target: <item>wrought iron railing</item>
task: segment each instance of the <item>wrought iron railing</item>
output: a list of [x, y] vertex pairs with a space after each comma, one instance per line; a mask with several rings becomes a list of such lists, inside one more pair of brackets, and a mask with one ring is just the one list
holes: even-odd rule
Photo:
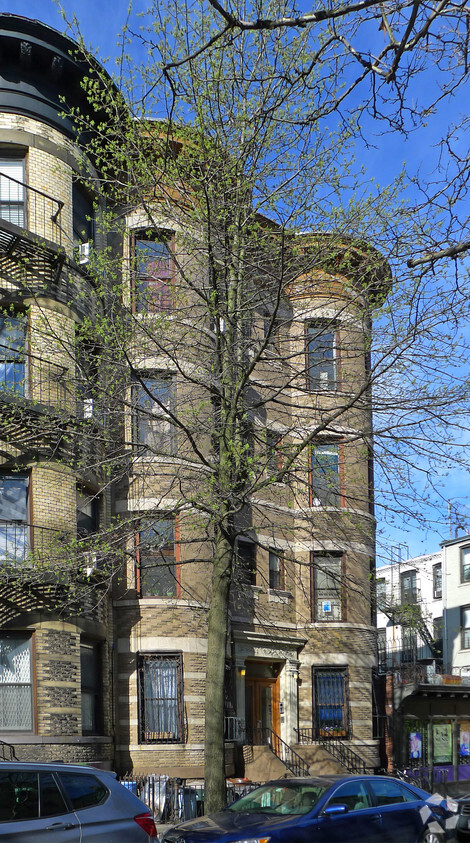
[[0, 204], [0, 218], [19, 226], [60, 245], [62, 240], [62, 229], [59, 223], [60, 214], [65, 203], [42, 191], [3, 173], [1, 177], [2, 185], [2, 194]]
[[329, 737], [323, 740], [314, 738], [314, 731], [311, 727], [296, 730], [298, 737], [298, 741], [300, 745], [318, 745], [325, 749], [329, 754], [351, 773], [365, 774], [367, 769], [367, 765], [364, 759], [341, 739], [336, 737]]
[[25, 398], [36, 403], [58, 410], [71, 410], [71, 397], [67, 366], [61, 366], [28, 353], [22, 353], [5, 345], [0, 345], [0, 396], [5, 395], [11, 398]]
[[243, 742], [245, 738], [245, 721], [235, 716], [225, 716], [224, 721], [224, 737], [226, 741], [231, 741], [239, 743]]
[[16, 755], [14, 746], [0, 739], [0, 759], [4, 761], [9, 761], [18, 760]]
[[258, 727], [254, 729], [249, 737], [249, 742], [253, 745], [267, 745], [278, 759], [296, 776], [309, 776], [309, 766], [303, 758], [288, 744], [278, 735], [273, 731], [266, 727]]

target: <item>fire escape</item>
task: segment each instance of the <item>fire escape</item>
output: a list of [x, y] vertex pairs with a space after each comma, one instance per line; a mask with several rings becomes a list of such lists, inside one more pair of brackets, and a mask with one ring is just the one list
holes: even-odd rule
[[[0, 171], [0, 327], [0, 458], [5, 471], [15, 473], [34, 462], [60, 461], [68, 465], [76, 464], [93, 439], [94, 419], [84, 421], [83, 402], [81, 413], [74, 382], [75, 360], [71, 349], [55, 356], [45, 336], [44, 352], [29, 353], [25, 312], [29, 304], [44, 304], [46, 313], [48, 300], [58, 303], [77, 313], [79, 317], [92, 316], [95, 299], [93, 283], [86, 266], [75, 262], [69, 258], [62, 244], [63, 232], [61, 221], [63, 202]], [[50, 531], [29, 524], [26, 528], [0, 520], [0, 533], [3, 561], [14, 560], [10, 577], [7, 572], [0, 585], [0, 626], [24, 611], [53, 608], [59, 590], [64, 587], [46, 573], [41, 581], [36, 575], [27, 588], [15, 582], [15, 564], [27, 565], [29, 550], [47, 546]], [[21, 529], [27, 529], [28, 539], [21, 538]]]

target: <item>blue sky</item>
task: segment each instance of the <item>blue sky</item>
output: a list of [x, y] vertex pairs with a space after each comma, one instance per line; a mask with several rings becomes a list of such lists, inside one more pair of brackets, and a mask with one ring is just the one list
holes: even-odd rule
[[[435, 146], [440, 136], [440, 119], [447, 120], [447, 113], [442, 114], [430, 119], [429, 125], [407, 139], [397, 134], [380, 135], [378, 124], [368, 123], [368, 139], [372, 145], [366, 152], [363, 148], [359, 153], [369, 176], [385, 186], [400, 169], [405, 161], [410, 171], [415, 171], [419, 166], [430, 178], [436, 159]], [[62, 5], [66, 19], [70, 20], [76, 14], [84, 39], [97, 53], [102, 62], [110, 59], [109, 70], [113, 69], [113, 57], [119, 53], [117, 45], [120, 31], [128, 19], [128, 0], [63, 0]], [[399, 518], [395, 525], [382, 523], [383, 536], [379, 542], [379, 558], [386, 562], [390, 556], [390, 548], [401, 544], [408, 546], [411, 556], [438, 550], [439, 541], [449, 538], [449, 529], [444, 506], [442, 515], [428, 512], [428, 529], [410, 524]], [[54, 0], [12, 0], [2, 4], [1, 11], [37, 19], [61, 31], [67, 31], [67, 27]], [[469, 499], [470, 487], [467, 472], [454, 470], [446, 477], [437, 477], [436, 482], [444, 499], [464, 501]], [[137, 30], [140, 24], [138, 16], [147, 10], [147, 0], [133, 0], [131, 16], [132, 28]], [[432, 76], [427, 76], [415, 89], [416, 96], [421, 97], [436, 82]]]

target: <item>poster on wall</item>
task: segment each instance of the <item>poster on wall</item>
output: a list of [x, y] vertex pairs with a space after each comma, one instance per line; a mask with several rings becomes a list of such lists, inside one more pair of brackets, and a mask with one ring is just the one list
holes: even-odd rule
[[452, 763], [452, 731], [451, 724], [447, 723], [433, 723], [433, 759], [435, 764], [448, 764]]
[[422, 732], [410, 732], [410, 759], [422, 759]]
[[460, 756], [470, 756], [470, 731], [461, 729], [460, 730]]

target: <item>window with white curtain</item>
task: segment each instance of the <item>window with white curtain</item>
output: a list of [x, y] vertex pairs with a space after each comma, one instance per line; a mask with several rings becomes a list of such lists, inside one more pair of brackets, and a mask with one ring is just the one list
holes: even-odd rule
[[139, 656], [140, 730], [140, 743], [153, 743], [182, 742], [184, 738], [183, 723], [183, 693], [182, 670], [182, 654], [147, 653]]
[[31, 731], [33, 727], [32, 674], [31, 636], [23, 635], [1, 635], [0, 640], [0, 729], [10, 731]]

